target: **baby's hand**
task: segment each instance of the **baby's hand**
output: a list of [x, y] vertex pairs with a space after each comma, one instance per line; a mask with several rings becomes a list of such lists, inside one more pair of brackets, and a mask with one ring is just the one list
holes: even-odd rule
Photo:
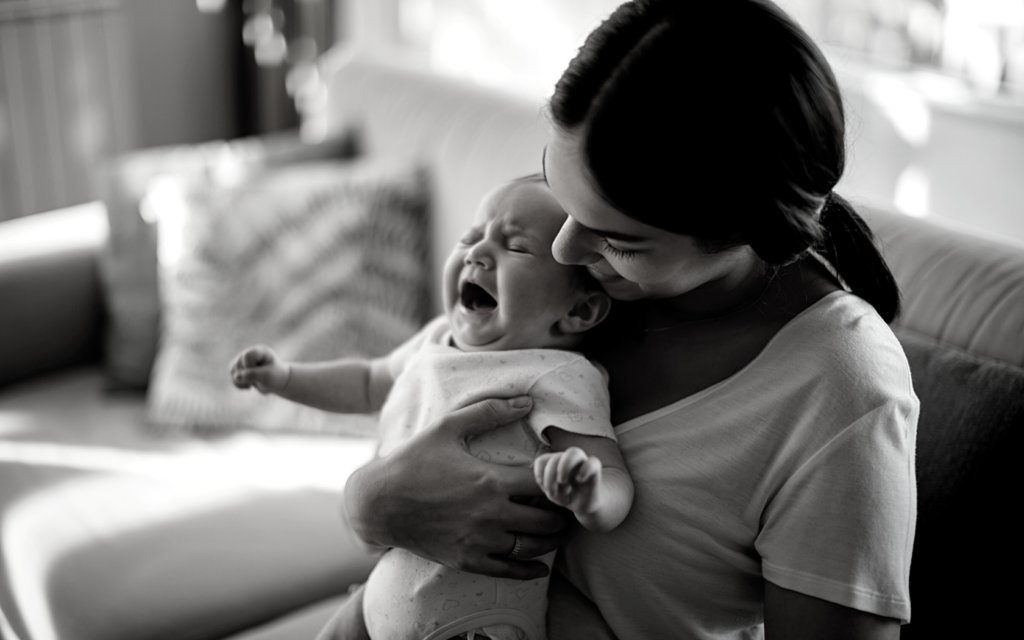
[[236, 357], [231, 366], [230, 373], [233, 384], [240, 389], [254, 387], [262, 393], [272, 393], [281, 391], [286, 387], [290, 377], [290, 369], [288, 365], [280, 360], [273, 350], [266, 346], [258, 345], [246, 349]]
[[539, 455], [534, 462], [535, 479], [550, 501], [561, 506], [569, 508], [578, 516], [592, 513], [597, 510], [600, 498], [599, 492], [602, 473], [602, 464], [599, 458], [589, 456], [579, 447], [571, 447], [564, 451]]

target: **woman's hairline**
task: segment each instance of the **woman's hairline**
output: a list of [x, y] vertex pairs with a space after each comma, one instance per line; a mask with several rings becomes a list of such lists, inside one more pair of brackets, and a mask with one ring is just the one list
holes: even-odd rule
[[[683, 235], [693, 238], [700, 249], [707, 254], [714, 254], [749, 245], [746, 241], [736, 244], [727, 243], [723, 246], [719, 246], [720, 241], [703, 238], [690, 234], [681, 234], [656, 226], [630, 215], [618, 205], [610, 200], [598, 183], [586, 161], [585, 148], [580, 153], [584, 175], [591, 187], [606, 204], [631, 220], [645, 224], [664, 233]], [[551, 115], [549, 107], [545, 107], [543, 112], [547, 117], [554, 133], [574, 137], [581, 137], [586, 135], [587, 120], [572, 129], [567, 129], [557, 124]], [[605, 230], [595, 229], [583, 225], [577, 221], [576, 223], [598, 236], [630, 242], [642, 240], [642, 238]], [[549, 145], [545, 144], [542, 150], [541, 173], [544, 182], [550, 188], [546, 173], [546, 153]]]

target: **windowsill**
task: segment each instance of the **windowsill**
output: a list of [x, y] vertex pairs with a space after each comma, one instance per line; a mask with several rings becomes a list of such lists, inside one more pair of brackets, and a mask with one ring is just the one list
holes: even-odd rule
[[847, 90], [854, 89], [865, 93], [876, 87], [898, 85], [913, 92], [931, 108], [939, 112], [1024, 127], [1024, 89], [1018, 87], [1016, 94], [1000, 92], [990, 93], [974, 88], [965, 80], [931, 68], [882, 62], [851, 52], [838, 53], [833, 50], [828, 57], [840, 83]]

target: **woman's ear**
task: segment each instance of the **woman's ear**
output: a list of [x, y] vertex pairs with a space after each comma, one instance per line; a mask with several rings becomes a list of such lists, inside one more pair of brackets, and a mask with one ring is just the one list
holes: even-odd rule
[[611, 298], [602, 290], [587, 290], [584, 295], [557, 324], [559, 330], [564, 334], [582, 333], [600, 324], [608, 315], [611, 305]]

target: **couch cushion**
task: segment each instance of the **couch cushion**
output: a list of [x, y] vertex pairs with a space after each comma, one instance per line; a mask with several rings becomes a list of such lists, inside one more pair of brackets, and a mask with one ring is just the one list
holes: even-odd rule
[[446, 257], [470, 223], [483, 195], [505, 181], [541, 171], [541, 154], [547, 138], [548, 125], [540, 102], [453, 79], [428, 74], [365, 57], [351, 57], [344, 49], [335, 48], [324, 57], [322, 75], [329, 78], [328, 129], [333, 132], [351, 132], [360, 152], [374, 157], [410, 158], [423, 163], [430, 169], [432, 204], [430, 252], [435, 279], [431, 286], [435, 314], [442, 311], [440, 277]]
[[921, 402], [917, 444], [918, 522], [911, 569], [912, 622], [903, 629], [903, 638], [1008, 637], [1017, 624], [1010, 612], [1015, 608], [1016, 590], [1002, 587], [1004, 578], [1018, 574], [1021, 562], [1015, 551], [1017, 545], [1015, 464], [1024, 425], [1024, 369], [952, 349], [903, 329], [897, 333], [909, 359], [914, 386]]
[[160, 266], [165, 329], [149, 392], [149, 420], [160, 425], [200, 429], [249, 428], [347, 434], [376, 431], [372, 417], [329, 413], [256, 392], [236, 390], [226, 373], [232, 361], [247, 345], [268, 344], [286, 361], [322, 361], [345, 357], [383, 356], [415, 332], [427, 320], [427, 280], [425, 234], [427, 197], [422, 172], [411, 165], [358, 161], [310, 163], [265, 171], [234, 187], [184, 185], [176, 196], [161, 185]]
[[977, 355], [993, 358], [1018, 366], [1024, 366], [1024, 244], [987, 238], [961, 228], [874, 209], [865, 209], [864, 213], [880, 242], [884, 254], [904, 295], [904, 312], [897, 325]]
[[374, 562], [356, 547], [338, 512], [338, 495], [349, 473], [372, 457], [376, 442], [370, 439], [241, 433], [210, 440], [146, 429], [143, 401], [137, 394], [103, 394], [104, 375], [97, 366], [36, 378], [0, 391], [0, 605], [15, 633], [23, 639], [102, 640], [214, 638], [259, 624], [274, 616], [346, 591], [349, 584], [363, 580]]
[[148, 384], [157, 349], [161, 316], [157, 275], [157, 229], [152, 219], [145, 221], [142, 200], [152, 180], [169, 175], [206, 179], [215, 179], [222, 174], [254, 171], [264, 166], [276, 166], [318, 159], [350, 156], [350, 144], [343, 138], [334, 138], [318, 144], [303, 144], [293, 132], [267, 136], [153, 148], [131, 152], [116, 157], [101, 170], [99, 185], [109, 215], [110, 238], [102, 255], [101, 272], [109, 315], [105, 349], [106, 368], [111, 385], [118, 388], [144, 389]]

